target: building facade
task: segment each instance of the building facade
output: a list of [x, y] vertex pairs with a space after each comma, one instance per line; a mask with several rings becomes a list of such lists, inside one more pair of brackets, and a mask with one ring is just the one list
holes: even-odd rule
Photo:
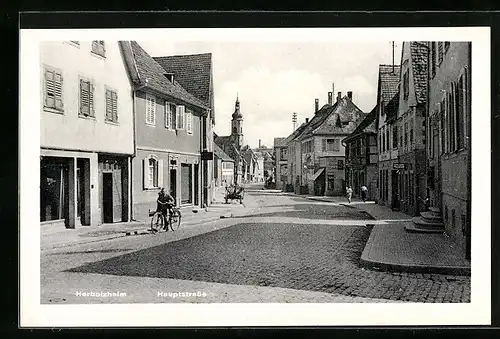
[[471, 112], [471, 44], [464, 42], [432, 42], [430, 46], [429, 83], [429, 114], [430, 118], [427, 125], [428, 183], [430, 200], [430, 204], [441, 211], [446, 232], [450, 236], [462, 247], [466, 256], [470, 259], [470, 224], [471, 216], [470, 211], [471, 177], [470, 140]]
[[156, 209], [156, 202], [160, 188], [164, 187], [175, 199], [177, 206], [184, 207], [202, 206], [202, 196], [201, 153], [203, 149], [203, 117], [208, 114], [209, 107], [184, 89], [175, 79], [175, 74], [169, 74], [146, 52], [135, 41], [121, 43], [130, 77], [134, 85], [134, 111], [135, 151], [132, 163], [133, 195], [133, 216], [135, 220], [147, 220], [151, 211]]
[[214, 174], [214, 150], [213, 131], [215, 123], [214, 91], [213, 78], [213, 66], [211, 53], [169, 56], [155, 57], [154, 58], [170, 76], [174, 76], [176, 81], [186, 90], [209, 107], [207, 114], [201, 116], [202, 153], [206, 153], [201, 157], [202, 195], [202, 202], [204, 206], [209, 206], [214, 198], [215, 175]]
[[131, 215], [130, 186], [131, 157], [134, 151], [133, 134], [133, 102], [131, 94], [131, 87], [119, 45], [117, 41], [63, 41], [59, 42], [43, 42], [40, 47], [41, 72], [40, 76], [42, 89], [40, 107], [41, 138], [40, 163], [40, 191], [41, 195], [40, 218], [42, 227], [76, 228], [82, 225], [91, 226], [107, 223], [130, 220]]
[[398, 192], [397, 198], [394, 198], [395, 204], [401, 211], [412, 216], [417, 216], [423, 207], [422, 202], [426, 195], [426, 185], [425, 122], [427, 107], [427, 89], [428, 84], [427, 73], [428, 48], [426, 42], [403, 42], [402, 52], [397, 120], [393, 132], [399, 136], [399, 140], [393, 135], [393, 146], [397, 146], [398, 152], [398, 162], [400, 167], [391, 178], [397, 181], [392, 183], [392, 187], [396, 188]]
[[397, 209], [396, 203], [399, 201], [397, 180], [398, 172], [398, 148], [394, 141], [394, 138], [398, 139], [397, 127], [394, 125], [396, 120], [399, 100], [399, 91], [400, 65], [379, 65], [379, 72], [377, 98], [377, 108], [378, 168], [378, 203], [387, 207]]
[[287, 155], [288, 147], [284, 142], [286, 138], [278, 137], [280, 138], [274, 138], [274, 151], [273, 151], [275, 162], [276, 184], [276, 188], [281, 190], [285, 190], [286, 188], [288, 177], [288, 153]]
[[365, 185], [368, 189], [368, 200], [378, 201], [378, 195], [377, 181], [378, 173], [378, 159], [377, 136], [377, 105], [363, 120], [353, 132], [353, 133], [343, 140], [346, 152], [346, 182], [353, 190], [353, 196], [360, 196], [360, 186]]
[[216, 144], [214, 144], [214, 164], [215, 186], [218, 187], [234, 184], [234, 160], [228, 155]]
[[308, 123], [301, 134], [297, 137], [300, 142], [301, 150], [302, 174], [300, 180], [302, 186], [306, 185], [309, 194], [318, 195], [343, 195], [345, 191], [345, 148], [341, 141], [354, 131], [365, 115], [352, 101], [352, 92], [348, 92], [347, 96], [342, 97], [339, 91], [335, 104], [330, 102], [315, 112], [315, 116]]

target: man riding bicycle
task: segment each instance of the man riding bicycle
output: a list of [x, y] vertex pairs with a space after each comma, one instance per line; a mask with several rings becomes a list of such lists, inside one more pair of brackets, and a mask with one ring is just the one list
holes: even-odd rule
[[168, 231], [167, 222], [167, 218], [168, 214], [173, 212], [172, 208], [175, 204], [175, 200], [169, 193], [165, 192], [164, 188], [161, 188], [161, 189], [158, 195], [157, 204], [157, 212], [161, 212], [163, 216], [164, 220], [164, 226], [167, 231]]

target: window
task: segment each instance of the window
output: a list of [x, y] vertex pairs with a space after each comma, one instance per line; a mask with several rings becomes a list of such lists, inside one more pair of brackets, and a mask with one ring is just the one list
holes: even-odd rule
[[397, 126], [393, 126], [393, 147], [395, 150], [398, 146], [398, 128]]
[[431, 45], [431, 76], [432, 78], [435, 76], [436, 72], [436, 52], [437, 54], [436, 42], [432, 42]]
[[104, 41], [92, 41], [92, 53], [105, 57], [105, 46]]
[[106, 121], [113, 122], [117, 123], [116, 122], [118, 121], [117, 112], [117, 93], [114, 91], [107, 89], [106, 90], [106, 95], [105, 93], [106, 101]]
[[185, 113], [186, 119], [186, 129], [187, 133], [192, 134], [193, 132], [193, 116], [192, 111], [188, 110], [187, 109]]
[[339, 139], [323, 139], [322, 142], [322, 151], [325, 152], [339, 151], [339, 143], [340, 145]]
[[445, 52], [446, 54], [448, 51], [450, 46], [450, 42], [448, 41], [447, 40], [444, 44]]
[[385, 131], [385, 125], [384, 128], [382, 130], [382, 152], [385, 152], [386, 148], [384, 147], [386, 146], [385, 139], [386, 136]]
[[174, 128], [175, 124], [176, 105], [172, 103], [166, 102], [165, 105], [165, 127], [168, 128]]
[[449, 131], [450, 135], [449, 139], [450, 145], [450, 152], [454, 152], [456, 149], [456, 134], [455, 130], [456, 122], [456, 113], [454, 101], [454, 96], [456, 85], [455, 83], [452, 83], [452, 89], [451, 93], [447, 93], [448, 106], [449, 124]]
[[459, 80], [456, 93], [456, 111], [457, 117], [456, 121], [457, 139], [457, 145], [458, 149], [462, 149], [466, 147], [465, 136], [467, 135], [465, 134], [466, 128], [465, 109], [467, 106], [467, 87], [466, 78], [467, 74], [465, 72], [460, 76]]
[[337, 163], [337, 169], [339, 170], [343, 170], [344, 168], [344, 161], [342, 160], [338, 160]]
[[409, 96], [409, 73], [408, 69], [404, 72], [403, 79], [403, 96], [404, 100], [407, 100]]
[[95, 116], [94, 105], [94, 86], [91, 80], [84, 79], [80, 79], [80, 108], [79, 113], [80, 115], [93, 117]]
[[388, 151], [390, 150], [389, 143], [390, 138], [389, 137], [389, 131], [390, 133], [389, 125], [386, 130], [386, 140], [385, 138], [386, 146], [386, 150]]
[[151, 125], [155, 125], [156, 121], [156, 115], [155, 111], [156, 107], [156, 100], [154, 96], [146, 95], [146, 123]]
[[412, 145], [414, 141], [414, 137], [413, 133], [414, 129], [413, 131], [413, 126], [410, 127], [409, 136], [409, 144]]
[[144, 189], [149, 189], [158, 188], [163, 186], [163, 161], [154, 155], [150, 155], [143, 160], [144, 166], [143, 173], [144, 185]]
[[438, 42], [438, 64], [439, 66], [442, 62], [444, 57], [444, 46], [443, 42]]
[[63, 112], [64, 109], [63, 104], [63, 80], [62, 71], [54, 69], [49, 67], [45, 67], [44, 76], [44, 107], [53, 109], [58, 111]]
[[441, 139], [441, 150], [440, 154], [444, 154], [445, 152], [445, 122], [444, 101], [441, 101], [440, 106], [440, 113], [439, 111], [440, 117], [440, 121]]
[[185, 128], [185, 106], [180, 105], [176, 107], [176, 129], [180, 130]]
[[403, 146], [403, 134], [404, 136], [403, 130], [403, 126], [401, 123], [400, 128], [399, 135], [400, 139], [399, 144], [402, 148]]
[[408, 124], [406, 121], [404, 124], [404, 143], [405, 147], [407, 146], [408, 142]]

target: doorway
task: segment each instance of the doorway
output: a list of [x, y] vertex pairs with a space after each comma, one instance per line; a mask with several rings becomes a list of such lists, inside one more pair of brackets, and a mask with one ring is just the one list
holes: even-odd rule
[[398, 180], [398, 171], [396, 170], [392, 170], [392, 209], [394, 209], [398, 210], [399, 208], [399, 200], [398, 189], [399, 185]]
[[174, 199], [176, 202], [177, 204], [177, 184], [176, 186], [177, 180], [177, 173], [176, 169], [170, 169], [170, 194]]
[[112, 223], [113, 221], [113, 172], [104, 172], [103, 175], [103, 223]]
[[199, 166], [200, 165], [196, 164], [194, 166], [194, 204], [196, 207], [199, 203]]

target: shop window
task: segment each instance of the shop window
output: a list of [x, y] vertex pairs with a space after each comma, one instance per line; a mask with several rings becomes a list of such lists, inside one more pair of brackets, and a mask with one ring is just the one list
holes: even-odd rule
[[54, 162], [42, 161], [40, 165], [40, 222], [64, 219], [68, 203], [68, 167]]

